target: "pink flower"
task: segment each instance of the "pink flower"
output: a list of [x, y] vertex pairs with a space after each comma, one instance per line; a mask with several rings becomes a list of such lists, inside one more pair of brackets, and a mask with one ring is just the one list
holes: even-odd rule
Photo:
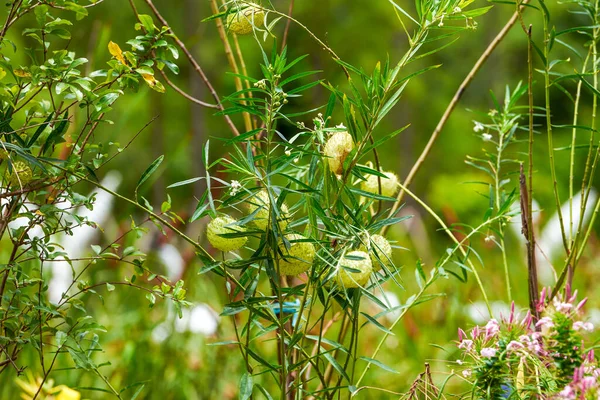
[[542, 333], [545, 335], [547, 335], [552, 327], [554, 327], [554, 323], [550, 317], [543, 317], [536, 323], [536, 327], [541, 329]]
[[498, 333], [500, 329], [499, 325], [496, 319], [492, 319], [487, 322], [485, 329], [486, 335], [486, 340], [488, 340], [493, 337], [495, 337]]
[[497, 351], [497, 349], [488, 347], [489, 348], [483, 348], [480, 353], [482, 357], [491, 358], [495, 356]]
[[592, 332], [594, 328], [593, 324], [589, 322], [577, 321], [573, 323], [573, 329], [577, 331], [581, 331]]
[[570, 385], [568, 386], [566, 386], [559, 394], [559, 398], [562, 399], [574, 400], [576, 397], [576, 393]]
[[479, 326], [475, 326], [471, 331], [471, 337], [474, 341], [479, 336], [481, 332]]
[[467, 378], [471, 377], [472, 373], [472, 370], [470, 369], [465, 369], [467, 370], [463, 370], [462, 373], [463, 377]]
[[587, 297], [583, 299], [576, 307], [576, 311], [579, 311], [586, 303], [588, 299], [587, 298]]
[[565, 314], [569, 313], [573, 308], [573, 304], [568, 302], [563, 302], [557, 296], [554, 300], [554, 308], [559, 312]]
[[596, 378], [592, 376], [587, 376], [582, 379], [580, 385], [583, 391], [586, 391], [595, 387], [597, 383]]
[[468, 351], [472, 350], [473, 346], [473, 341], [468, 339], [465, 339], [460, 342], [458, 346], [459, 349], [463, 349], [467, 351]]
[[512, 340], [507, 346], [507, 351], [517, 351], [525, 348], [525, 346], [520, 342]]

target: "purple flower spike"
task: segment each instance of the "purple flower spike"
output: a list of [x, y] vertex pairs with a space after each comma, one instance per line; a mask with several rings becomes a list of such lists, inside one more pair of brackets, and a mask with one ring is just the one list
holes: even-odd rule
[[577, 306], [576, 307], [576, 311], [579, 311], [587, 302], [588, 298], [587, 297], [585, 298], [579, 302]]

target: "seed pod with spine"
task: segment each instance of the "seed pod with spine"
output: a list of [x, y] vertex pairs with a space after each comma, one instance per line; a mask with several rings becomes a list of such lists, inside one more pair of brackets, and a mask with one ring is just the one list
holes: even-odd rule
[[387, 268], [392, 266], [391, 258], [392, 260], [392, 248], [390, 244], [387, 239], [380, 235], [375, 234], [375, 235], [370, 236], [369, 249], [367, 250], [364, 245], [360, 247], [361, 252], [362, 251], [368, 252], [374, 269], [375, 271], [379, 271], [381, 268], [382, 262]]
[[237, 221], [233, 218], [229, 216], [222, 216], [214, 219], [208, 224], [206, 233], [209, 241], [213, 247], [224, 252], [236, 250], [244, 246], [247, 241], [247, 237], [243, 236], [235, 237], [224, 237], [220, 235], [236, 233], [241, 233], [245, 232], [245, 228], [235, 225]]
[[[399, 185], [399, 181], [397, 175], [392, 172], [388, 171], [382, 173], [388, 178], [381, 177], [381, 194], [388, 197], [391, 197], [395, 195], [398, 189]], [[375, 175], [370, 175], [366, 181], [361, 182], [361, 189], [364, 191], [375, 194], [379, 194], [379, 177]]]
[[[264, 188], [246, 201], [245, 206], [246, 210], [249, 215], [254, 213], [254, 217], [251, 223], [261, 230], [265, 231], [270, 222], [269, 218], [271, 209], [270, 210], [271, 201], [268, 193]], [[281, 204], [280, 209], [280, 215], [278, 219], [279, 227], [282, 231], [286, 229], [288, 224], [289, 212], [288, 208], [285, 204]]]
[[281, 275], [295, 276], [310, 270], [315, 256], [315, 247], [311, 242], [301, 241], [305, 239], [302, 235], [296, 234], [290, 234], [285, 236], [290, 245], [288, 249], [283, 242], [279, 244], [279, 250], [283, 257], [279, 261], [279, 270]]
[[227, 18], [227, 26], [230, 32], [240, 35], [246, 35], [251, 33], [255, 27], [259, 28], [264, 25], [265, 17], [265, 13], [260, 7], [253, 3], [249, 3], [244, 7], [236, 11], [229, 14]]
[[[373, 269], [371, 260], [369, 256], [365, 251], [350, 251], [340, 260], [336, 277], [336, 280], [339, 286], [346, 289], [352, 288], [361, 287], [367, 284]], [[350, 270], [357, 270], [355, 272]]]
[[343, 168], [344, 162], [348, 155], [354, 149], [354, 142], [351, 135], [347, 132], [343, 131], [344, 132], [337, 132], [330, 136], [324, 147], [324, 154], [327, 158], [330, 170], [337, 175], [341, 175], [343, 172]]
[[12, 172], [6, 171], [9, 172], [7, 179], [8, 183], [12, 186], [24, 186], [31, 182], [33, 178], [33, 173], [31, 169], [27, 163], [20, 161], [12, 162]]

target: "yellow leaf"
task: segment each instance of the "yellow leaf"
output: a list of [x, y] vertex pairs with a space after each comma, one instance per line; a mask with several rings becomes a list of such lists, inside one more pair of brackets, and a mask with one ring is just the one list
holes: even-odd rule
[[115, 43], [111, 41], [110, 41], [108, 45], [108, 49], [111, 55], [124, 65], [128, 65], [123, 55], [123, 53], [119, 46]]
[[165, 89], [163, 85], [158, 81], [156, 79], [153, 75], [145, 73], [140, 73], [140, 74], [148, 85], [151, 88], [161, 93], [165, 91]]
[[15, 76], [22, 78], [27, 78], [31, 77], [31, 74], [28, 72], [22, 69], [16, 69], [12, 72], [14, 72]]

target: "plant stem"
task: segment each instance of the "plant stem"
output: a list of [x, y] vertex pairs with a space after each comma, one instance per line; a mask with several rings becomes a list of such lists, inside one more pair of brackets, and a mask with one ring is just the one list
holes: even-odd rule
[[[404, 187], [409, 187], [418, 171], [419, 171], [437, 139], [467, 88], [481, 68], [499, 44], [506, 36], [518, 19], [519, 15], [516, 11], [510, 19], [491, 42], [476, 62], [471, 70], [460, 85], [437, 125], [425, 147], [408, 174], [403, 183]], [[394, 216], [401, 204], [405, 194], [405, 190], [401, 189], [394, 204], [391, 209], [389, 215], [390, 218]], [[390, 226], [386, 226], [381, 229], [381, 235], [385, 235]], [[521, 3], [526, 4], [530, 0], [526, 0]]]

